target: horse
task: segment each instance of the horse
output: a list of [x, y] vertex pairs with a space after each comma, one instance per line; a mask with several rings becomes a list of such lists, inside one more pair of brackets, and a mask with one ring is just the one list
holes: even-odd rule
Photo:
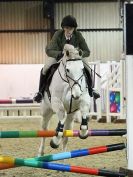
[[[68, 137], [63, 137], [63, 131], [66, 130], [72, 130], [73, 128], [74, 119], [78, 116], [82, 117], [81, 118], [81, 123], [80, 127], [79, 136], [82, 140], [88, 137], [88, 125], [89, 117], [90, 103], [91, 101], [88, 90], [88, 86], [86, 80], [86, 76], [84, 71], [84, 67], [82, 59], [82, 52], [77, 49], [73, 46], [69, 44], [65, 44], [63, 51], [64, 55], [60, 61], [59, 65], [57, 69], [53, 75], [49, 88], [50, 93], [51, 95], [51, 99], [49, 99], [49, 97], [45, 90], [44, 95], [44, 99], [43, 99], [41, 104], [42, 122], [42, 129], [44, 130], [48, 130], [49, 124], [49, 122], [53, 114], [56, 114], [59, 120], [57, 124], [56, 132], [56, 136], [52, 137], [50, 144], [52, 148], [58, 148], [61, 142], [62, 140], [63, 142], [63, 151], [66, 151], [66, 146], [68, 141]], [[44, 154], [44, 149], [45, 137], [41, 138], [41, 143], [39, 148], [39, 152], [38, 156], [40, 156]]]

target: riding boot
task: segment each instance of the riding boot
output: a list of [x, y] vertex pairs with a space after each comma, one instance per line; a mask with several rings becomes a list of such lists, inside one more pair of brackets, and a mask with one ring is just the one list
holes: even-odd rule
[[41, 69], [40, 76], [39, 87], [39, 91], [37, 92], [33, 99], [35, 101], [38, 103], [40, 103], [41, 102], [44, 95], [44, 93], [46, 85], [46, 75], [43, 74]]
[[94, 90], [92, 86], [93, 84], [92, 78], [88, 69], [86, 67], [85, 69], [85, 73], [88, 87], [88, 91], [90, 96], [95, 98], [96, 99], [100, 98], [100, 94], [96, 91]]

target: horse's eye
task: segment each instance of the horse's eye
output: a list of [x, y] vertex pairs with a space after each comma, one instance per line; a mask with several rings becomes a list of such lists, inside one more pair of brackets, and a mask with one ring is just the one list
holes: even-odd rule
[[67, 72], [69, 72], [69, 69], [66, 69]]

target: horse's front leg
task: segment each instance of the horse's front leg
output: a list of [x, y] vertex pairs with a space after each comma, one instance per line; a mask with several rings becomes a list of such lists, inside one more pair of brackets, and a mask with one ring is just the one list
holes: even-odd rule
[[67, 117], [67, 113], [62, 102], [60, 101], [62, 100], [55, 98], [57, 99], [52, 100], [52, 108], [56, 114], [59, 120], [56, 130], [56, 136], [53, 137], [50, 143], [51, 147], [54, 148], [58, 148], [61, 142], [63, 135], [64, 125]]
[[[67, 118], [65, 122], [64, 130], [72, 130], [73, 128], [74, 121], [75, 115], [75, 114], [71, 114], [67, 115]], [[63, 144], [62, 142], [63, 146], [62, 145], [63, 148], [63, 152], [66, 152], [67, 148], [68, 137], [66, 136], [67, 137], [63, 137]], [[77, 115], [78, 114], [76, 114], [76, 115]]]
[[[49, 122], [53, 113], [51, 109], [50, 109], [48, 104], [47, 103], [43, 101], [41, 105], [41, 109], [42, 121], [41, 122], [42, 130], [47, 130], [49, 125]], [[42, 136], [41, 141], [39, 148], [38, 156], [40, 156], [44, 155], [45, 141], [45, 139], [47, 138], [43, 137]]]
[[[45, 141], [46, 139], [47, 138], [43, 137], [42, 136], [41, 141], [39, 148], [38, 157], [45, 155], [44, 154]], [[47, 130], [47, 126], [43, 127], [45, 126], [42, 126], [42, 130]], [[43, 125], [44, 125], [44, 124], [43, 123]]]
[[[49, 122], [51, 118], [52, 114], [52, 113], [50, 110], [48, 114], [48, 111], [47, 114], [43, 115], [42, 124], [42, 130], [48, 130]], [[44, 154], [45, 142], [46, 138], [44, 137], [41, 138], [41, 143], [39, 147], [38, 157], [39, 156], [45, 155]]]
[[81, 121], [80, 130], [79, 137], [82, 139], [84, 139], [88, 137], [88, 125], [89, 117], [90, 103], [90, 97], [86, 94], [82, 97], [81, 102], [80, 108], [81, 112], [82, 120]]

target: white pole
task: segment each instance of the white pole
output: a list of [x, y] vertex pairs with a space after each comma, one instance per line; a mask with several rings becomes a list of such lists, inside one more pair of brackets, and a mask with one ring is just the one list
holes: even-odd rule
[[128, 163], [128, 169], [133, 170], [133, 55], [127, 55], [126, 58], [126, 72], [127, 76], [126, 74], [127, 86], [127, 145], [128, 149], [127, 147]]
[[119, 68], [120, 72], [119, 70], [120, 74], [120, 119], [125, 119], [124, 114], [124, 110], [123, 112], [124, 108], [124, 103], [123, 105], [124, 101], [123, 90], [123, 83], [124, 85], [123, 80], [123, 71], [124, 73], [123, 68], [123, 60], [120, 60], [120, 70]]
[[[97, 101], [97, 121], [102, 118], [101, 113], [101, 99], [100, 97]], [[101, 95], [101, 78], [97, 77], [97, 89], [99, 94]], [[97, 61], [97, 68], [96, 72], [100, 75], [100, 61]]]
[[108, 62], [109, 70], [107, 78], [107, 85], [106, 89], [107, 87], [106, 92], [106, 119], [107, 123], [110, 123], [111, 121], [111, 116], [109, 115], [110, 113], [110, 97], [109, 88], [111, 77], [110, 78], [111, 73], [110, 68], [111, 65], [109, 64], [112, 62], [108, 61], [107, 64]]

